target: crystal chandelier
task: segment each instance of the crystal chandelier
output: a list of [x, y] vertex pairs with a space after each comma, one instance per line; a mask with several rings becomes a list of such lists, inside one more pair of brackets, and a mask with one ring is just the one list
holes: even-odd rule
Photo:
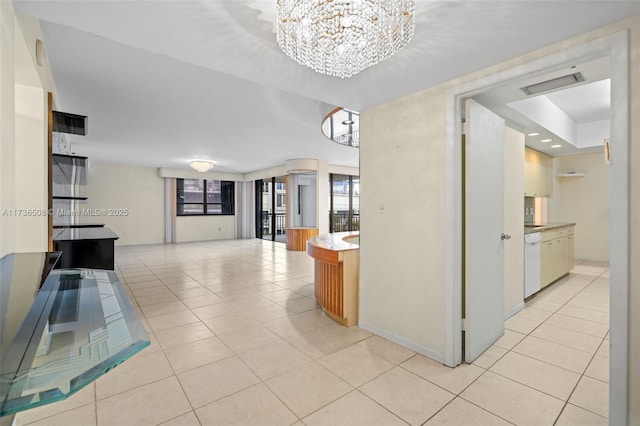
[[212, 161], [204, 160], [193, 160], [189, 162], [190, 167], [194, 169], [199, 172], [203, 172], [203, 173], [208, 171], [214, 167], [214, 163]]
[[277, 19], [276, 28], [278, 44], [287, 55], [301, 64], [309, 67], [320, 73], [343, 78], [352, 76], [368, 67], [386, 59], [405, 47], [413, 36], [415, 24], [413, 0], [277, 0]]

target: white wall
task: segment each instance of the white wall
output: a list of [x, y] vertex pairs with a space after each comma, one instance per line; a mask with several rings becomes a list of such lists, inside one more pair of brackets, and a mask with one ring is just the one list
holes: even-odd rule
[[15, 21], [15, 14], [12, 2], [0, 1], [0, 257], [14, 250], [14, 235], [15, 218], [8, 214], [2, 214], [3, 211], [15, 208], [15, 81], [14, 47], [15, 39], [14, 29]]
[[176, 242], [200, 241], [211, 240], [233, 239], [236, 237], [235, 220], [235, 216], [178, 216], [176, 219]]
[[[88, 197], [88, 202], [80, 204], [80, 209], [104, 209], [105, 212], [97, 216], [80, 215], [79, 223], [104, 223], [106, 227], [111, 228], [120, 238], [115, 244], [120, 245], [162, 243], [164, 239], [164, 180], [158, 176], [157, 168], [133, 166], [109, 163], [102, 163], [90, 160], [90, 166], [88, 176], [88, 185], [81, 189], [81, 194]], [[119, 209], [127, 209], [127, 215], [119, 215]]]
[[[629, 365], [629, 424], [640, 424], [640, 395], [640, 365], [637, 361], [640, 357], [640, 284], [640, 262], [636, 261], [640, 258], [640, 120], [636, 119], [640, 116], [640, 14], [625, 24], [629, 28], [630, 47], [630, 135], [630, 157], [628, 161], [630, 165], [630, 233], [630, 249], [629, 253], [630, 265], [629, 275], [630, 279], [629, 310], [630, 317], [629, 326], [629, 349], [628, 353]], [[626, 161], [626, 159], [615, 159], [615, 161]]]
[[[553, 197], [547, 200], [547, 210], [548, 220], [552, 222], [575, 222], [575, 258], [598, 261], [609, 261], [609, 169], [604, 160], [602, 152], [571, 156], [554, 158], [554, 188]], [[569, 170], [587, 174], [583, 177], [573, 177], [555, 178], [556, 173]]]
[[[317, 187], [317, 211], [318, 217], [317, 222], [319, 235], [323, 235], [329, 232], [329, 196], [330, 192], [329, 181], [329, 175], [331, 167], [326, 160], [318, 160]], [[355, 168], [347, 168], [351, 170]]]
[[524, 207], [523, 191], [524, 185], [524, 146], [525, 138], [524, 134], [506, 126], [505, 131], [505, 204], [504, 208], [505, 232], [511, 236], [511, 240], [505, 241], [504, 275], [505, 283], [505, 317], [509, 317], [524, 307], [523, 303], [524, 281], [524, 234], [523, 229]]

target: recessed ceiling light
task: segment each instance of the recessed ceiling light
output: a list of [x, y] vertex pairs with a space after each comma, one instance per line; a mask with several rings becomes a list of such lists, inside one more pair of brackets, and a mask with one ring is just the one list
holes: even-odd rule
[[545, 143], [552, 142], [552, 139], [544, 139], [539, 142], [541, 142]]
[[562, 146], [559, 144], [555, 144], [557, 145], [552, 145], [551, 148], [559, 148]]
[[538, 136], [541, 134], [538, 132], [534, 132], [532, 133], [528, 133], [528, 136]]

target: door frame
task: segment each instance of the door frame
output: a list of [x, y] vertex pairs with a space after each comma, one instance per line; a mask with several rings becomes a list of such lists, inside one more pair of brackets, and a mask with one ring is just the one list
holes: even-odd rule
[[462, 135], [462, 107], [464, 99], [492, 89], [512, 80], [567, 67], [573, 63], [603, 57], [610, 57], [611, 99], [611, 140], [616, 142], [611, 144], [609, 233], [610, 237], [609, 260], [610, 282], [616, 285], [610, 285], [610, 338], [611, 342], [610, 365], [610, 425], [627, 425], [628, 365], [628, 336], [629, 254], [629, 127], [630, 120], [629, 97], [629, 54], [628, 29], [613, 34], [477, 79], [454, 86], [446, 92], [446, 155], [445, 210], [451, 214], [446, 215], [445, 230], [452, 237], [446, 239], [445, 258], [445, 364], [454, 367], [462, 362], [462, 272], [464, 266], [462, 262], [462, 148], [460, 142]]

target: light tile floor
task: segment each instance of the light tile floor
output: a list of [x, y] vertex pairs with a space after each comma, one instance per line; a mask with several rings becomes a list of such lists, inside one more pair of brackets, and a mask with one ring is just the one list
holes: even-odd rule
[[451, 369], [357, 327], [343, 328], [321, 313], [313, 298], [313, 261], [303, 252], [287, 252], [284, 245], [260, 240], [231, 241], [124, 247], [117, 248], [117, 271], [151, 338], [153, 345], [65, 401], [18, 414], [17, 425], [230, 425], [403, 425], [607, 425], [608, 412], [608, 265], [583, 262], [571, 274], [528, 301], [526, 308], [507, 321], [505, 335], [472, 364]]

